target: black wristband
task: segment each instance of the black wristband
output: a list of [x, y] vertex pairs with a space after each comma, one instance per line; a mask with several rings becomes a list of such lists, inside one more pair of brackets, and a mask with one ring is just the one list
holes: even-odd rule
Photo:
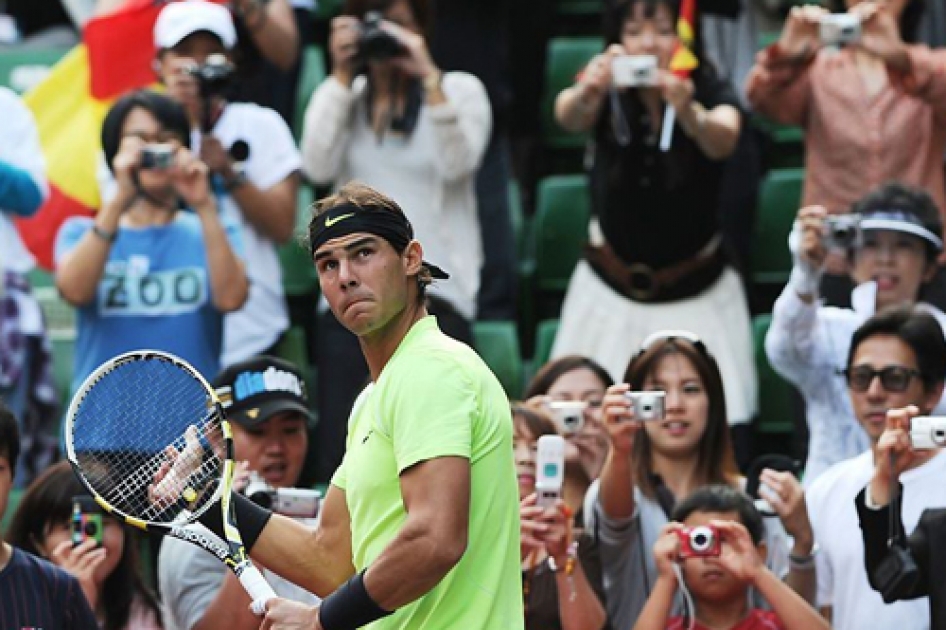
[[380, 618], [390, 615], [394, 611], [387, 611], [381, 608], [369, 595], [364, 584], [364, 570], [354, 576], [328, 597], [322, 601], [319, 614], [319, 620], [323, 630], [356, 630]]
[[[272, 515], [272, 512], [260, 506], [237, 492], [232, 492], [231, 499], [238, 527], [245, 549], [249, 553]], [[203, 513], [197, 520], [223, 540], [227, 540], [224, 532], [222, 515], [219, 502], [217, 502]]]
[[92, 232], [97, 236], [103, 240], [108, 243], [114, 243], [117, 238], [117, 230], [110, 232], [101, 227], [97, 224], [93, 223]]

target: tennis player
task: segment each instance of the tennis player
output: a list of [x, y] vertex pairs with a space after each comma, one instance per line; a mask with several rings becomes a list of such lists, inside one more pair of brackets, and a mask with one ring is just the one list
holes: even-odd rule
[[281, 599], [270, 600], [263, 630], [345, 630], [357, 628], [419, 630], [521, 630], [523, 626], [519, 556], [518, 494], [512, 447], [512, 425], [506, 396], [493, 374], [470, 348], [445, 336], [425, 309], [425, 288], [435, 279], [447, 279], [445, 271], [423, 260], [423, 252], [404, 213], [393, 200], [363, 185], [352, 182], [319, 203], [309, 227], [310, 245], [323, 293], [337, 319], [358, 337], [373, 380], [357, 399], [349, 421], [346, 454], [328, 489], [319, 528], [311, 532], [288, 518], [250, 513], [253, 508], [240, 500], [237, 516], [250, 554], [264, 566], [326, 599], [316, 608]]

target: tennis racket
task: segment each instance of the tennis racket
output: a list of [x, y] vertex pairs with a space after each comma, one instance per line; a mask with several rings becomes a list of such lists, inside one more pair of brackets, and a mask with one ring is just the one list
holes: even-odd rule
[[[277, 596], [246, 554], [231, 501], [234, 461], [230, 426], [214, 390], [194, 368], [180, 358], [162, 352], [147, 350], [122, 354], [100, 366], [85, 381], [71, 401], [64, 427], [66, 452], [73, 469], [101, 507], [122, 522], [150, 532], [157, 532], [194, 544], [212, 553], [232, 570], [251, 597], [253, 613], [263, 615], [267, 601]], [[209, 509], [218, 509], [222, 509], [225, 542], [194, 524]]]

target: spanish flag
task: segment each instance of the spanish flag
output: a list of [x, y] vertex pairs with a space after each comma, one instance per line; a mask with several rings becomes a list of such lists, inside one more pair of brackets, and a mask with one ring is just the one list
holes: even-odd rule
[[683, 78], [688, 77], [691, 72], [699, 66], [699, 62], [693, 51], [695, 42], [696, 14], [696, 0], [682, 0], [677, 23], [678, 44], [670, 63], [670, 70], [675, 74]]
[[24, 100], [35, 117], [46, 162], [51, 195], [40, 211], [30, 218], [18, 220], [18, 227], [23, 240], [43, 267], [52, 269], [54, 238], [61, 224], [71, 216], [93, 214], [100, 204], [96, 172], [99, 162], [101, 124], [112, 102], [126, 91], [147, 86], [156, 81], [152, 63], [155, 55], [152, 32], [153, 25], [163, 4], [152, 0], [130, 0], [116, 12], [93, 19], [85, 27], [82, 42], [67, 54], [53, 69], [46, 79], [25, 95]]

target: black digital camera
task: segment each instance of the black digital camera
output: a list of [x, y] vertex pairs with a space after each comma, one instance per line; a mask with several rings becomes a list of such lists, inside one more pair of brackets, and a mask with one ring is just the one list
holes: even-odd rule
[[884, 602], [888, 604], [904, 598], [906, 594], [910, 592], [919, 579], [919, 570], [915, 561], [909, 551], [899, 544], [892, 544], [889, 549], [887, 554], [875, 569], [872, 576], [874, 584], [881, 594]]
[[188, 73], [198, 81], [201, 97], [205, 99], [215, 97], [221, 97], [226, 95], [232, 84], [235, 73], [235, 67], [224, 54], [210, 54], [203, 64], [191, 66], [187, 69]]
[[381, 13], [372, 11], [366, 14], [360, 26], [358, 46], [358, 55], [362, 61], [381, 61], [404, 55], [407, 51], [403, 44], [397, 38], [386, 31], [381, 26], [382, 17]]

